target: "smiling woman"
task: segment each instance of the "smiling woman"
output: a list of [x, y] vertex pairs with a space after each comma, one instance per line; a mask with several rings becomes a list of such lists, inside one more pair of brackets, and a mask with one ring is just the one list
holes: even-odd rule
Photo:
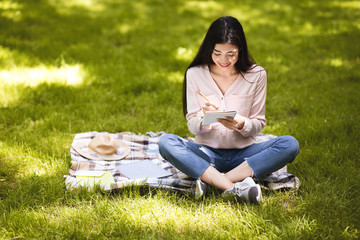
[[[294, 160], [299, 151], [299, 144], [293, 136], [282, 136], [260, 143], [255, 143], [254, 138], [266, 125], [265, 110], [267, 75], [264, 69], [256, 64], [248, 52], [245, 36], [242, 26], [235, 17], [227, 16], [216, 19], [211, 25], [199, 49], [198, 53], [186, 72], [183, 87], [183, 108], [189, 131], [195, 135], [195, 141], [191, 143], [173, 134], [166, 134], [159, 140], [159, 148], [161, 155], [186, 175], [203, 182], [202, 186], [211, 185], [223, 191], [223, 196], [232, 196], [244, 201], [255, 203], [261, 202], [262, 197], [260, 186], [253, 181], [252, 177], [261, 178], [285, 166]], [[225, 119], [219, 119], [214, 123], [205, 123], [204, 114], [215, 111], [236, 111], [236, 115]], [[203, 97], [207, 102], [202, 101]]]

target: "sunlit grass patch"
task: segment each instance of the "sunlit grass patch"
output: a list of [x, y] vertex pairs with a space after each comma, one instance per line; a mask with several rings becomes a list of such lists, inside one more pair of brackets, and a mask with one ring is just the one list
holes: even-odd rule
[[194, 56], [194, 54], [192, 50], [191, 49], [187, 49], [182, 47], [179, 47], [177, 50], [176, 55], [176, 59], [187, 61], [189, 62]]
[[343, 8], [360, 9], [360, 6], [359, 1], [333, 1], [332, 5], [337, 6], [341, 6], [339, 7]]
[[[8, 70], [14, 67], [16, 67], [24, 65], [29, 65], [34, 64], [35, 61], [29, 56], [21, 51], [19, 51], [15, 49], [11, 49], [0, 45], [0, 62], [1, 64], [0, 69], [3, 70]], [[15, 42], [19, 40], [14, 39], [14, 43]]]
[[0, 105], [5, 106], [10, 105], [18, 100], [21, 95], [22, 91], [21, 89], [25, 87], [35, 87], [41, 84], [55, 84], [67, 86], [77, 86], [83, 84], [84, 78], [84, 70], [80, 64], [70, 65], [65, 65], [60, 67], [46, 66], [40, 66], [31, 68], [25, 67], [15, 67], [8, 70], [0, 70], [0, 84], [3, 86], [0, 90]]
[[68, 11], [72, 9], [70, 8], [83, 8], [89, 11], [97, 13], [105, 10], [105, 8], [101, 1], [95, 0], [80, 0], [64, 1], [66, 2], [51, 0], [49, 2], [54, 6], [55, 6], [60, 13], [68, 14], [72, 11]]
[[214, 15], [214, 13], [217, 14], [224, 11], [224, 6], [218, 2], [216, 1], [186, 1], [185, 4], [178, 9], [179, 12], [182, 13], [186, 11], [192, 11], [196, 10], [200, 11], [203, 16], [205, 17], [209, 17]]
[[1, 16], [10, 19], [14, 21], [20, 21], [22, 16], [21, 9], [22, 11], [21, 4], [18, 3], [14, 1], [6, 0], [4, 0], [0, 2], [0, 6]]
[[344, 62], [343, 59], [337, 58], [332, 58], [334, 59], [330, 59], [328, 62], [328, 64], [334, 67], [340, 67], [344, 66]]
[[83, 72], [82, 67], [78, 64], [74, 65], [66, 65], [62, 67], [40, 66], [32, 68], [22, 67], [18, 67], [8, 70], [4, 70], [0, 71], [0, 83], [14, 86], [19, 85], [35, 87], [41, 83], [56, 83], [66, 85], [80, 85], [83, 81]]
[[[265, 218], [278, 213], [269, 211], [273, 207], [277, 206], [273, 202], [271, 207], [266, 202], [264, 206], [251, 206], [218, 200], [213, 197], [205, 201], [194, 201], [190, 199], [165, 192], [157, 191], [156, 195], [140, 195], [134, 188], [135, 194], [126, 194], [126, 189], [122, 197], [116, 197], [112, 198], [108, 195], [99, 195], [95, 193], [91, 193], [79, 203], [75, 198], [63, 198], [64, 205], [53, 204], [45, 208], [34, 209], [26, 208], [13, 211], [7, 218], [2, 219], [8, 222], [7, 227], [10, 233], [14, 228], [19, 230], [12, 234], [24, 234], [28, 236], [37, 237], [45, 233], [52, 235], [56, 234], [62, 239], [71, 235], [80, 238], [86, 236], [92, 237], [97, 236], [115, 236], [133, 238], [141, 236], [152, 239], [157, 239], [169, 236], [176, 239], [183, 238], [201, 239], [206, 238], [212, 239], [217, 238], [235, 238], [246, 239], [255, 235], [259, 237], [270, 238], [276, 238], [282, 236], [295, 236], [297, 232], [302, 232], [309, 236], [313, 235], [317, 228], [316, 223], [304, 217], [300, 218], [294, 217], [286, 221], [281, 217], [276, 222]], [[7, 221], [7, 219], [20, 217], [24, 220], [15, 224]], [[265, 217], [261, 216], [265, 211]]]

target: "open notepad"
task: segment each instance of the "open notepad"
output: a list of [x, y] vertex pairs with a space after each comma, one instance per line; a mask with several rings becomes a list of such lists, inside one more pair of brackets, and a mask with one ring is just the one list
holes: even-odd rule
[[227, 111], [219, 112], [221, 111], [217, 111], [215, 112], [206, 112], [203, 119], [202, 124], [203, 125], [207, 125], [212, 123], [217, 122], [217, 119], [226, 119], [226, 117], [235, 117], [236, 113], [236, 111]]
[[151, 162], [150, 160], [142, 160], [133, 163], [116, 166], [116, 167], [120, 172], [122, 174], [127, 177], [131, 179], [138, 179], [153, 178], [157, 178], [166, 177], [172, 175], [172, 173]]

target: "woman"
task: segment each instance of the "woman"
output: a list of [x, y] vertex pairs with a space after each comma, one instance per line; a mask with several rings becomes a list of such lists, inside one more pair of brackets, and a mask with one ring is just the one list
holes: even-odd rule
[[[261, 201], [261, 187], [253, 181], [252, 176], [261, 178], [283, 167], [294, 160], [300, 150], [297, 140], [291, 136], [283, 136], [264, 142], [255, 144], [255, 135], [261, 132], [266, 123], [265, 110], [267, 76], [265, 71], [262, 67], [258, 66], [248, 52], [246, 41], [242, 26], [236, 18], [227, 16], [218, 19], [212, 23], [195, 58], [186, 71], [183, 88], [183, 109], [190, 132], [195, 135], [195, 142], [189, 142], [173, 134], [166, 134], [160, 139], [159, 146], [161, 155], [181, 171], [194, 179], [198, 179], [223, 191], [223, 196], [234, 196], [241, 200], [257, 203]], [[206, 125], [202, 125], [204, 114], [211, 111], [228, 111], [233, 109], [237, 112], [235, 116], [224, 119], [218, 119], [218, 122]]]

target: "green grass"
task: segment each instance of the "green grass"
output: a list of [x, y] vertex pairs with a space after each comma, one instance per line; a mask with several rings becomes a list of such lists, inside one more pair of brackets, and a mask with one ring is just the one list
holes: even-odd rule
[[[359, 121], [360, 87], [360, 1], [212, 1], [171, 1], [79, 0], [70, 1], [60, 0], [1, 0], [0, 8], [0, 238], [41, 239], [235, 239], [360, 239], [360, 194], [359, 161], [360, 125]], [[293, 192], [264, 192], [264, 202], [260, 206], [224, 201], [217, 192], [198, 202], [189, 197], [160, 190], [131, 188], [112, 193], [105, 193], [100, 190], [89, 192], [82, 190], [66, 192], [63, 175], [68, 173], [70, 158], [69, 148], [75, 133], [90, 131], [122, 132], [127, 131], [138, 133], [165, 131], [184, 136], [190, 136], [182, 116], [181, 91], [184, 71], [194, 56], [211, 22], [224, 14], [235, 16], [242, 22], [252, 56], [268, 71], [267, 124], [263, 132], [279, 135], [290, 134], [296, 137], [300, 144], [300, 153], [295, 162], [288, 166], [288, 171], [298, 176], [302, 182], [300, 190]]]

